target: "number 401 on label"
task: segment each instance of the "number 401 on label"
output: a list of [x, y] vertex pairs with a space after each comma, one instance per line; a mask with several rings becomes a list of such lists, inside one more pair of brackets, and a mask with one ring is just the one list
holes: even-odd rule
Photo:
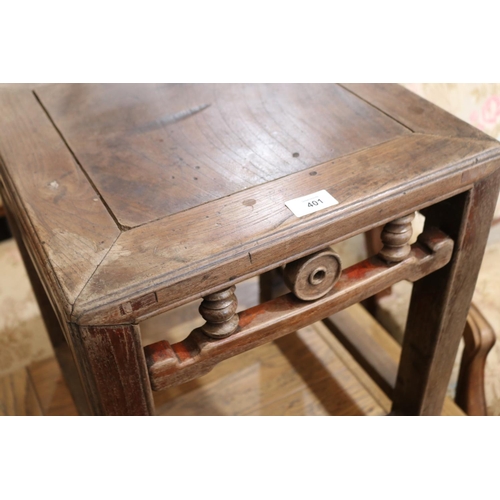
[[288, 201], [284, 204], [294, 213], [295, 216], [300, 217], [335, 205], [339, 203], [336, 199], [325, 190], [324, 190]]

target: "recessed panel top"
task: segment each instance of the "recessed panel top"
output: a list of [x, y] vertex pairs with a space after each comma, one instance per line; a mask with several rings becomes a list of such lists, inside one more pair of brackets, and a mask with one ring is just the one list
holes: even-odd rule
[[134, 227], [299, 171], [386, 141], [411, 131], [343, 88], [332, 84], [59, 84], [39, 88], [36, 92], [42, 104], [103, 199], [121, 225]]

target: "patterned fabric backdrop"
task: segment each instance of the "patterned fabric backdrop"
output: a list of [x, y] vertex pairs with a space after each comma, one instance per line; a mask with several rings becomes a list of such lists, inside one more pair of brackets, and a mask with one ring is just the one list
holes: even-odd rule
[[403, 85], [407, 88], [488, 134], [500, 141], [500, 84], [496, 83], [486, 84], [460, 84], [438, 83], [411, 83]]
[[[495, 138], [500, 141], [500, 83], [479, 83], [459, 84], [437, 83], [411, 83], [403, 85], [407, 88]], [[497, 343], [488, 356], [485, 374], [485, 386], [489, 415], [500, 415], [500, 240], [500, 228], [498, 224], [493, 227], [474, 295], [474, 301], [493, 327], [498, 337]], [[495, 218], [500, 218], [500, 201], [497, 205]]]
[[[461, 119], [469, 123], [500, 141], [500, 83], [470, 83], [464, 84], [442, 83], [406, 83], [402, 85]], [[495, 218], [500, 217], [500, 201], [496, 209]]]

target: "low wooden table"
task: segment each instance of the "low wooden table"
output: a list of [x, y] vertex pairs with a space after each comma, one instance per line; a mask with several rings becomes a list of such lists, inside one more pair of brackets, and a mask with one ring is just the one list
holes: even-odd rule
[[[154, 414], [152, 392], [201, 376], [222, 360], [272, 340], [350, 306], [405, 278], [415, 282], [393, 401], [392, 414], [439, 414], [477, 277], [499, 189], [500, 143], [396, 85], [299, 85], [80, 85], [58, 84], [0, 94], [0, 162], [3, 199], [56, 351], [68, 345], [73, 357], [59, 357], [81, 413], [137, 415]], [[174, 346], [165, 341], [142, 347], [140, 321], [201, 297], [200, 313], [207, 322]], [[292, 292], [237, 314], [235, 284], [280, 267]], [[386, 223], [381, 238], [385, 246], [379, 254], [342, 271], [339, 258], [328, 246]], [[426, 226], [417, 243], [410, 245], [412, 214], [418, 210], [426, 216]], [[82, 397], [75, 367], [87, 398]]]

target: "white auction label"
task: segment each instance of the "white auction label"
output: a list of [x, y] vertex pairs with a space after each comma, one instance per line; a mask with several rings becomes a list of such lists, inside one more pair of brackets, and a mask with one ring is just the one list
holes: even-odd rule
[[322, 190], [299, 198], [297, 198], [286, 202], [285, 205], [293, 212], [295, 216], [300, 217], [335, 205], [339, 203], [336, 199], [325, 190]]

